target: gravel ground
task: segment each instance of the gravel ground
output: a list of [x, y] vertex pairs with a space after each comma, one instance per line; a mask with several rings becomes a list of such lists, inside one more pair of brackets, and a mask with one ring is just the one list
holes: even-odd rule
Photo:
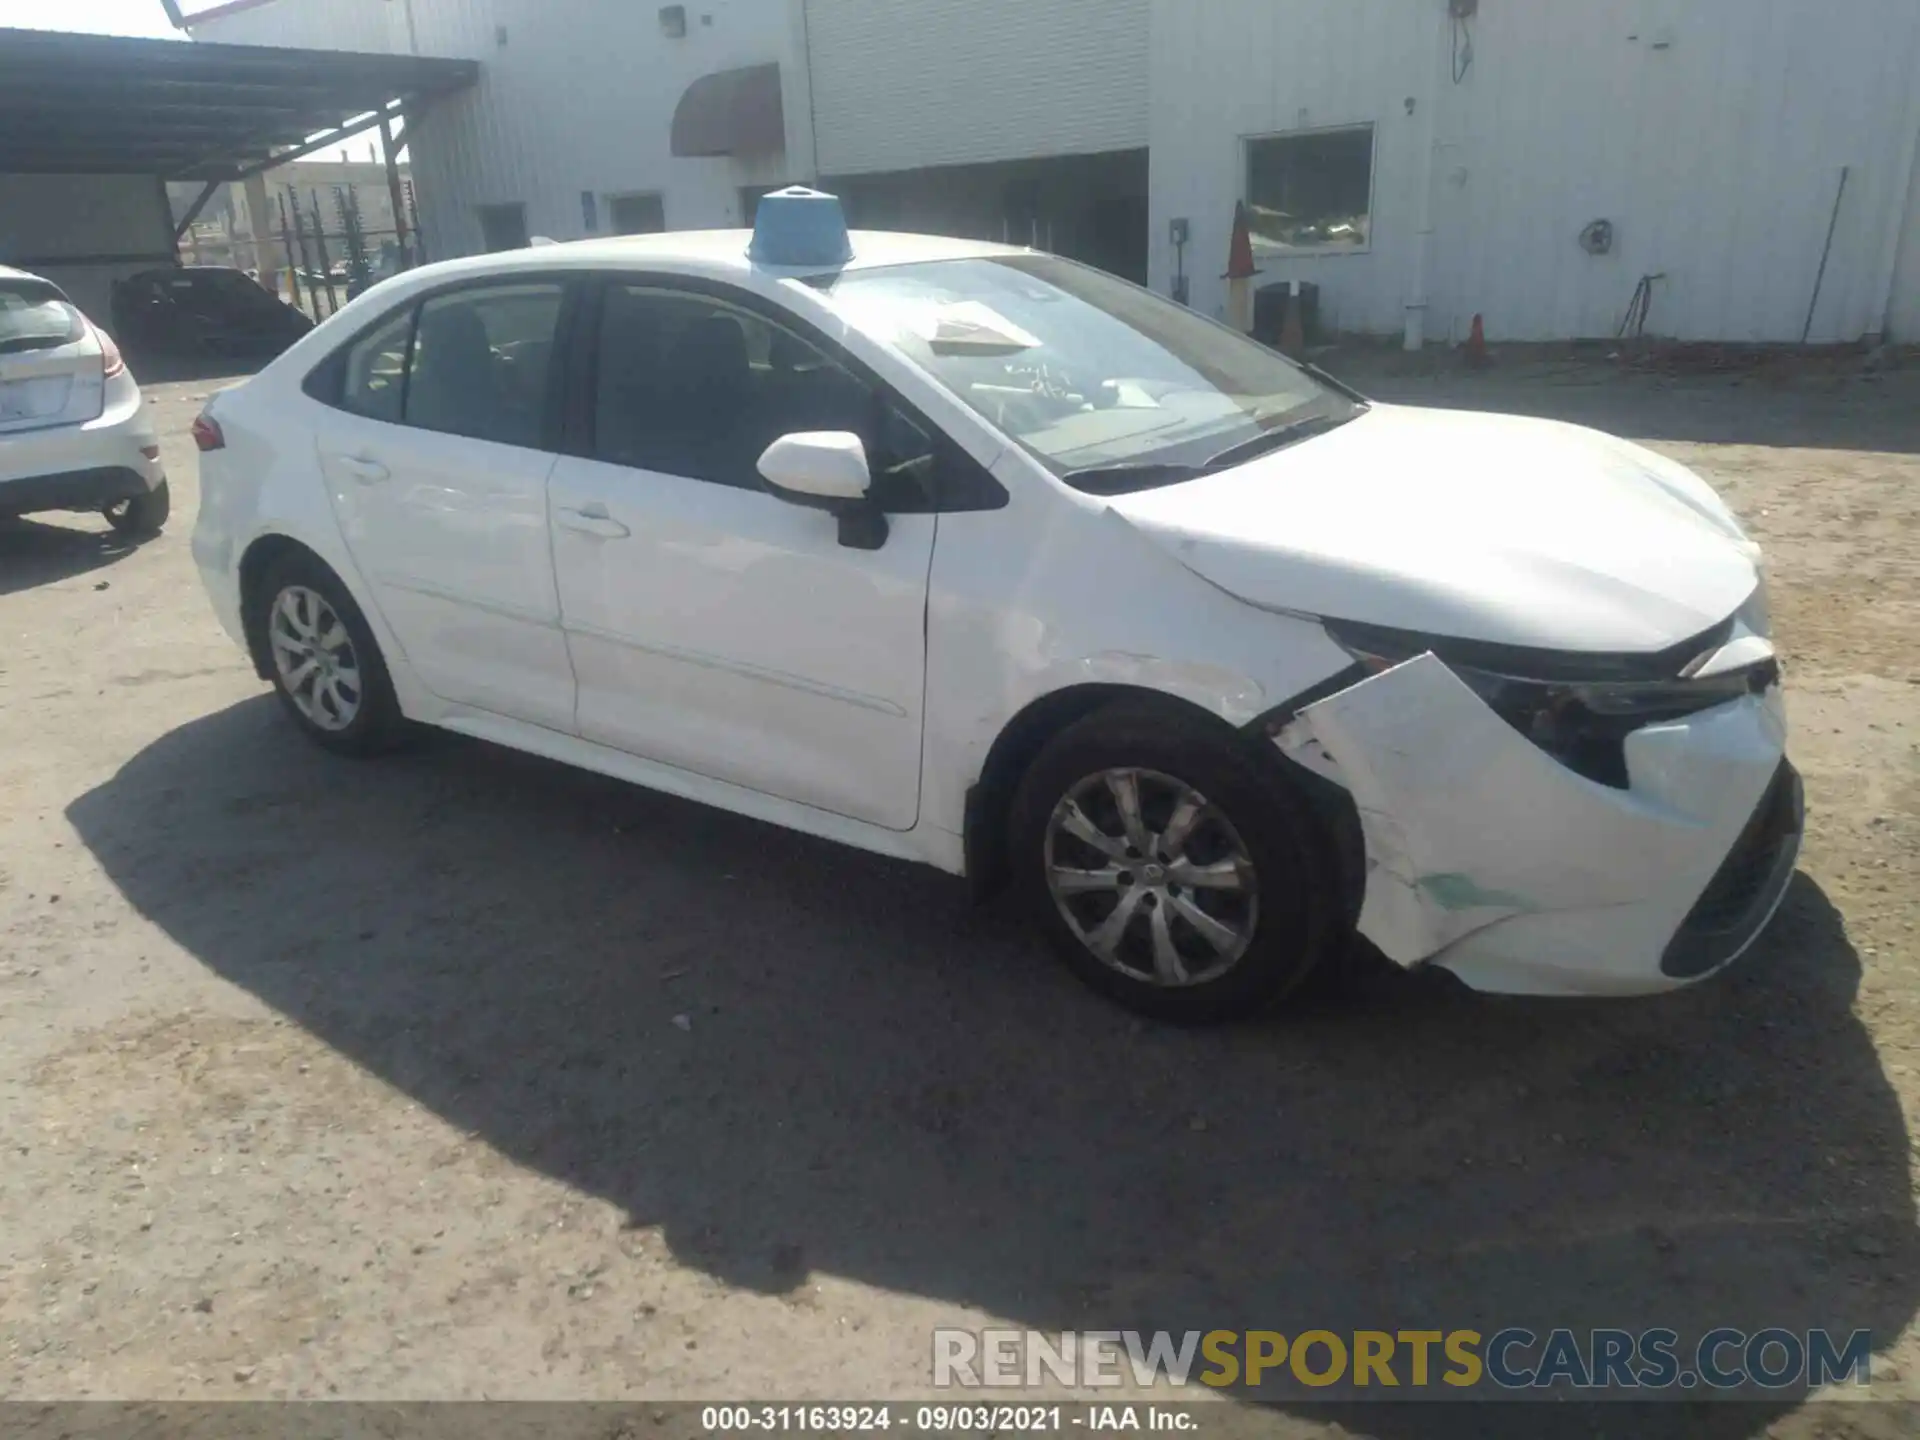
[[[1920, 1037], [1920, 375], [1806, 371], [1659, 377], [1568, 358], [1514, 360], [1482, 375], [1361, 357], [1347, 365], [1382, 397], [1558, 414], [1649, 440], [1717, 482], [1767, 543], [1811, 828], [1801, 873], [1771, 934], [1729, 975], [1676, 997], [1610, 1004], [1485, 1001], [1420, 978], [1383, 977], [1310, 1013], [1214, 1034], [1148, 1028], [1081, 992], [999, 907], [976, 911], [948, 879], [477, 744], [440, 739], [370, 767], [339, 762], [302, 743], [216, 626], [187, 554], [197, 486], [186, 426], [212, 381], [151, 386], [176, 494], [172, 528], [135, 549], [78, 516], [0, 524], [0, 1384], [8, 1397], [882, 1397], [924, 1393], [934, 1324], [1120, 1328], [1870, 1327], [1886, 1388], [1920, 1394], [1920, 1266], [1910, 1165]], [[1787, 1406], [1649, 1411], [1636, 1434], [1889, 1433], [1893, 1410]], [[1494, 1433], [1493, 1411], [1372, 1408], [1336, 1420], [1366, 1434]], [[1321, 1434], [1336, 1415], [1300, 1406], [1272, 1428]]]

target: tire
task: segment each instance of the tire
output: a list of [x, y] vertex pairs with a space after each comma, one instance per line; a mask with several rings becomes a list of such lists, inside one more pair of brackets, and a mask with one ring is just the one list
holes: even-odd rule
[[105, 506], [101, 512], [115, 531], [126, 535], [149, 536], [160, 533], [170, 514], [170, 493], [168, 484], [165, 480], [148, 492]]
[[284, 708], [309, 739], [335, 753], [360, 759], [389, 751], [405, 740], [406, 728], [381, 652], [359, 606], [333, 571], [312, 554], [296, 550], [273, 562], [249, 599], [248, 628], [260, 638], [273, 686]]
[[[1212, 1023], [1255, 1016], [1299, 987], [1329, 952], [1341, 913], [1332, 845], [1307, 797], [1290, 783], [1278, 765], [1225, 727], [1172, 703], [1125, 701], [1102, 709], [1059, 732], [1034, 761], [1014, 795], [1009, 840], [1015, 883], [1062, 960], [1091, 988], [1141, 1015], [1178, 1024]], [[1121, 851], [1128, 834], [1117, 776], [1130, 776], [1143, 837], [1158, 843]], [[1173, 841], [1181, 806], [1190, 801], [1185, 839]], [[1082, 816], [1104, 841], [1098, 849], [1082, 838]], [[1117, 940], [1109, 927], [1124, 904]], [[1067, 821], [1069, 800], [1079, 815]]]

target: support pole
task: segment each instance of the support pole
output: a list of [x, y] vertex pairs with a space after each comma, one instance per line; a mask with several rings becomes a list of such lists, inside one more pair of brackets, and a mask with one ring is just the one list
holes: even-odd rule
[[320, 314], [319, 283], [314, 277], [316, 273], [308, 249], [305, 219], [301, 211], [297, 190], [289, 183], [288, 196], [294, 232], [298, 242], [300, 269], [306, 280], [309, 307], [316, 322], [327, 317]]
[[310, 192], [312, 217], [319, 267], [327, 293], [329, 317], [340, 309], [331, 269], [331, 263], [324, 240], [324, 221], [317, 190]]
[[1452, 12], [1446, 0], [1426, 0], [1434, 17], [1434, 60], [1430, 67], [1430, 82], [1427, 95], [1417, 102], [1419, 142], [1414, 183], [1417, 215], [1406, 290], [1403, 349], [1417, 353], [1424, 345], [1429, 297], [1429, 273], [1434, 232], [1434, 176], [1439, 139], [1438, 118], [1440, 98], [1452, 76]]
[[208, 180], [184, 216], [175, 227], [175, 239], [176, 243], [188, 234], [189, 230], [215, 194], [225, 182], [220, 180]]
[[408, 224], [391, 120], [387, 113], [383, 112], [379, 124], [387, 183], [402, 269], [411, 268]]

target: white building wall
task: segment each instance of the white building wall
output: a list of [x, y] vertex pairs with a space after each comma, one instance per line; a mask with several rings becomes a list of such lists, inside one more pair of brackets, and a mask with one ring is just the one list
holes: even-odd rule
[[[1148, 75], [1149, 0], [803, 0], [820, 174], [852, 174], [1144, 147], [1149, 133]], [[1181, 8], [1207, 9], [1214, 0], [1183, 0]]]
[[405, 22], [407, 4], [420, 6], [432, 0], [274, 0], [270, 3], [191, 24], [191, 37], [207, 42], [353, 51], [365, 53], [407, 53]]
[[[526, 204], [529, 233], [557, 239], [581, 238], [587, 231], [581, 193], [594, 193], [600, 231], [607, 229], [607, 196], [622, 193], [660, 193], [670, 229], [739, 225], [741, 186], [782, 184], [791, 178], [785, 156], [677, 158], [668, 154], [671, 117], [686, 87], [706, 73], [779, 61], [792, 132], [795, 89], [789, 0], [702, 0], [688, 5], [688, 33], [677, 41], [662, 35], [656, 5], [607, 4], [605, 0], [411, 0], [412, 38], [420, 54], [476, 59], [482, 67], [476, 87], [438, 103], [421, 119], [407, 145], [429, 258], [444, 258], [482, 248], [477, 206], [518, 202]], [[404, 51], [410, 44], [401, 0], [279, 0], [196, 28], [196, 39]], [[386, 44], [375, 45], [377, 18], [386, 26]]]
[[[1233, 203], [1243, 193], [1243, 137], [1367, 121], [1377, 125], [1372, 244], [1365, 253], [1263, 259], [1263, 278], [1317, 281], [1328, 321], [1341, 329], [1387, 333], [1401, 329], [1412, 275], [1427, 124], [1436, 136], [1428, 336], [1459, 338], [1478, 311], [1491, 338], [1528, 340], [1612, 335], [1641, 276], [1658, 272], [1648, 332], [1686, 339], [1799, 340], [1843, 164], [1851, 169], [1812, 339], [1832, 342], [1879, 330], [1888, 301], [1900, 220], [1907, 210], [1920, 64], [1920, 7], [1907, 0], [1592, 0], [1578, 5], [1489, 0], [1472, 26], [1474, 62], [1456, 86], [1443, 0], [1154, 0], [1152, 61], [1153, 279], [1164, 290], [1173, 271], [1167, 221], [1188, 216], [1194, 240], [1186, 259], [1197, 307], [1219, 309]], [[1615, 224], [1613, 253], [1592, 257], [1577, 245], [1581, 228], [1600, 217]]]

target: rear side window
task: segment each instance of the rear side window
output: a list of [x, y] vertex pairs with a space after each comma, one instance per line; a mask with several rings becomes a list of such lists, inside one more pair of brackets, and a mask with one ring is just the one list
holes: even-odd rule
[[370, 419], [399, 423], [402, 419], [406, 363], [413, 322], [412, 309], [393, 317], [346, 349], [339, 402], [340, 408]]
[[465, 290], [429, 299], [421, 307], [408, 372], [403, 422], [414, 427], [530, 448], [541, 446], [555, 340], [562, 303], [562, 285], [551, 283]]
[[79, 311], [51, 283], [36, 279], [0, 278], [0, 353], [55, 348], [80, 341], [86, 333], [85, 322]]

